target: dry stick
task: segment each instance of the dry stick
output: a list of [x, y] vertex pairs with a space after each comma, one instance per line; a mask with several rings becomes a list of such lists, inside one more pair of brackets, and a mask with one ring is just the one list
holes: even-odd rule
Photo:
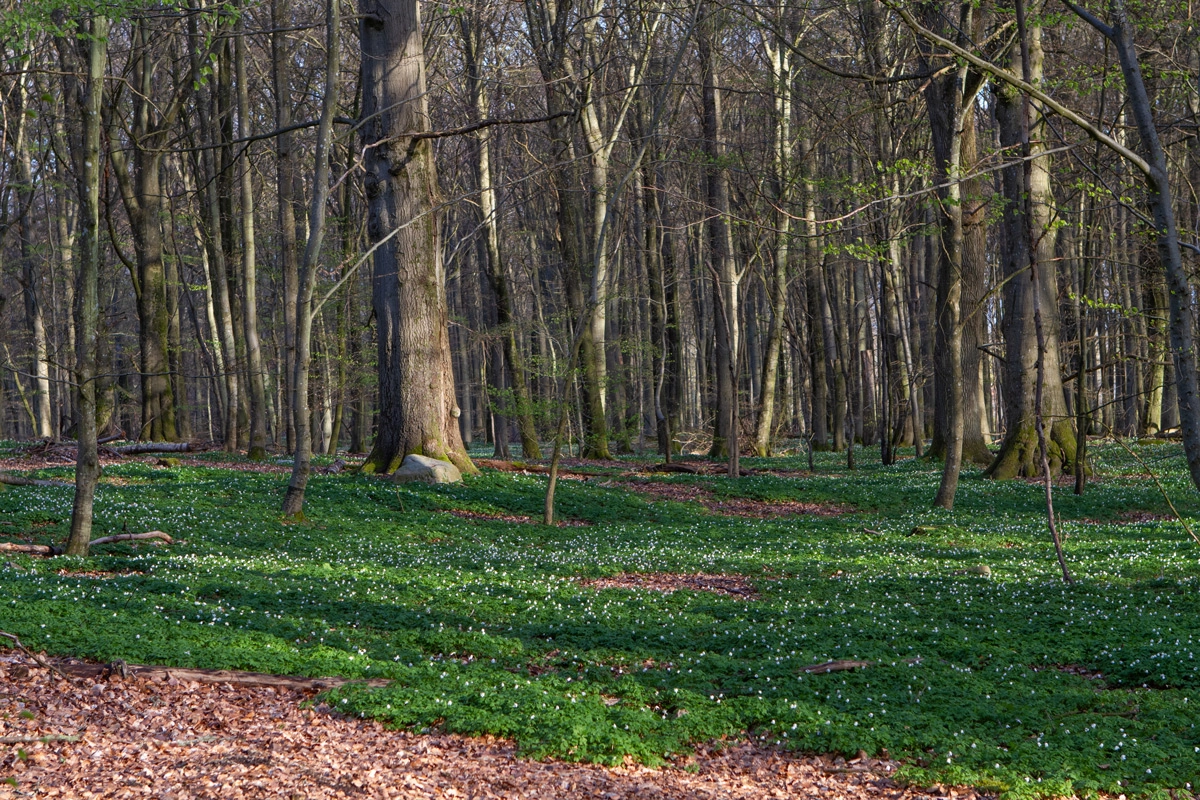
[[198, 683], [223, 684], [251, 687], [265, 687], [301, 691], [325, 691], [349, 684], [376, 688], [386, 686], [393, 682], [389, 679], [360, 680], [336, 677], [308, 678], [232, 670], [221, 670], [176, 668], [115, 662], [109, 663], [63, 663], [62, 668], [71, 675], [87, 679], [101, 679], [114, 673], [117, 667], [123, 677], [167, 680], [174, 679], [180, 682], [194, 681]]
[[24, 653], [39, 665], [55, 673], [68, 682], [74, 682], [71, 678], [56, 667], [52, 665], [40, 656], [34, 653], [25, 646], [21, 642], [16, 635], [0, 630], [0, 636], [9, 639], [14, 643], [15, 647]]
[[1158, 478], [1141, 457], [1112, 432], [1111, 428], [1105, 426], [1107, 433], [1139, 463], [1156, 485], [1171, 511], [1192, 539], [1200, 544], [1200, 539], [1176, 509]]
[[0, 744], [4, 745], [34, 743], [69, 742], [77, 742], [81, 737], [77, 735], [55, 734], [47, 734], [45, 735], [21, 735], [0, 737]]
[[19, 544], [4, 542], [0, 543], [0, 552], [12, 552], [46, 556], [61, 555], [62, 549], [48, 545]]

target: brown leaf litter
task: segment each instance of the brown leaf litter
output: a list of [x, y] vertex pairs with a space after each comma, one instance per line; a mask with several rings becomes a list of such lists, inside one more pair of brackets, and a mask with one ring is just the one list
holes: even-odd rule
[[655, 591], [668, 594], [678, 590], [687, 590], [708, 592], [747, 599], [758, 599], [758, 592], [746, 577], [738, 575], [697, 573], [687, 574], [659, 572], [655, 573], [622, 573], [608, 577], [577, 580], [579, 584], [588, 588], [605, 589], [630, 589]]
[[762, 500], [740, 497], [717, 497], [709, 488], [691, 483], [683, 483], [639, 480], [612, 484], [655, 500], [668, 500], [678, 502], [696, 502], [712, 512], [724, 515], [758, 519], [802, 515], [833, 516], [848, 513], [849, 509], [835, 504], [815, 503], [792, 500]]
[[[343, 717], [322, 706], [301, 708], [311, 694], [286, 690], [112, 676], [66, 683], [20, 654], [0, 655], [0, 740], [36, 739], [0, 745], [0, 799], [19, 798], [287, 798], [479, 798], [543, 798], [617, 800], [746, 800], [818, 796], [832, 800], [917, 800], [931, 793], [901, 786], [891, 779], [897, 762], [864, 757], [849, 760], [801, 756], [754, 744], [700, 749], [674, 766], [657, 770], [631, 765], [616, 768], [517, 759], [515, 746], [506, 740], [390, 731], [377, 723]], [[939, 794], [973, 800], [981, 795], [969, 790]]]

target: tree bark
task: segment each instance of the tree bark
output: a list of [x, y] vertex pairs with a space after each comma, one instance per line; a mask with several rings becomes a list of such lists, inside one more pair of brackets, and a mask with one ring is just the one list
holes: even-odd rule
[[77, 429], [78, 450], [74, 499], [66, 554], [87, 557], [91, 538], [94, 498], [100, 471], [97, 440], [96, 397], [96, 375], [99, 327], [100, 207], [102, 105], [107, 58], [108, 19], [95, 14], [91, 19], [86, 57], [86, 80], [80, 84], [74, 79], [68, 79], [77, 93], [78, 105], [83, 121], [79, 143], [74, 154], [80, 201], [80, 263], [75, 312], [77, 345], [75, 379], [77, 390], [76, 404], [79, 414]]
[[[318, 127], [313, 180], [313, 194], [309, 215], [309, 234], [300, 268], [296, 314], [296, 355], [293, 378], [292, 413], [296, 445], [293, 457], [293, 468], [282, 506], [282, 513], [285, 518], [302, 519], [307, 483], [311, 469], [312, 447], [312, 416], [309, 401], [309, 388], [313, 319], [313, 301], [320, 255], [325, 231], [330, 185], [333, 116], [337, 108], [338, 95], [340, 4], [339, 0], [328, 0], [326, 14], [326, 60], [324, 93], [320, 122]], [[364, 65], [367, 57], [364, 46]]]
[[414, 139], [412, 134], [430, 131], [420, 16], [417, 0], [360, 0], [362, 54], [363, 138], [367, 151], [365, 162], [369, 238], [376, 248], [374, 258], [373, 302], [378, 328], [378, 360], [380, 399], [379, 434], [363, 469], [379, 473], [395, 471], [406, 454], [415, 453], [453, 462], [464, 472], [476, 473], [463, 445], [459, 428], [448, 331], [448, 315], [437, 208], [437, 184], [431, 139]]
[[[702, 75], [702, 111], [703, 145], [707, 161], [705, 172], [705, 189], [708, 208], [707, 234], [713, 289], [713, 310], [716, 335], [715, 365], [716, 377], [716, 415], [713, 440], [709, 455], [713, 458], [727, 458], [732, 465], [736, 465], [738, 452], [737, 431], [738, 424], [736, 370], [739, 347], [739, 287], [741, 276], [736, 267], [730, 219], [730, 194], [728, 170], [723, 161], [724, 151], [717, 40], [719, 6], [710, 3], [705, 10], [699, 40], [699, 50]], [[736, 466], [731, 466], [731, 474], [736, 476]]]
[[[1030, 252], [1037, 258], [1041, 294], [1037, 304], [1046, 309], [1057, 309], [1057, 283], [1054, 265], [1055, 249], [1054, 208], [1050, 182], [1050, 157], [1046, 155], [1044, 111], [1038, 103], [1031, 125], [1029, 144], [1032, 162], [1029, 188], [1025, 187], [1023, 166], [1019, 163], [1008, 166], [1001, 173], [1006, 202], [1003, 221], [1004, 314], [1001, 323], [1005, 339], [1003, 373], [1007, 428], [999, 453], [985, 473], [991, 478], [1036, 477], [1041, 474], [1035, 419], [1037, 412], [1036, 398], [1037, 354], [1033, 289], [1029, 269]], [[1059, 328], [1057, 314], [1044, 315], [1045, 356], [1042, 416], [1047, 422], [1046, 434], [1050, 468], [1057, 473], [1073, 465], [1076, 446], [1071, 416], [1067, 410], [1059, 360]], [[1021, 144], [1021, 99], [1019, 93], [1006, 85], [998, 92], [997, 113], [1002, 147], [1015, 149]], [[1042, 78], [1042, 53], [1039, 28], [1030, 28], [1031, 67], [1035, 85]], [[1028, 224], [1022, 211], [1028, 191], [1032, 218]], [[1029, 242], [1030, 231], [1038, 240]]]
[[[253, 177], [247, 152], [242, 156], [241, 185], [242, 252], [242, 278], [245, 343], [247, 359], [250, 407], [249, 412], [250, 422], [248, 456], [251, 460], [266, 460], [266, 401], [263, 362], [258, 328], [256, 242], [254, 215], [255, 207]], [[243, 3], [235, 45], [235, 63], [238, 104], [238, 137], [244, 139], [250, 136], [250, 109], [246, 67], [245, 15], [246, 11]]]
[[[491, 161], [492, 134], [490, 128], [482, 128], [477, 133], [476, 179], [480, 194], [480, 212], [483, 230], [483, 259], [488, 280], [496, 299], [497, 324], [502, 338], [502, 346], [499, 351], [512, 384], [515, 407], [512, 411], [517, 421], [521, 439], [523, 457], [536, 460], [541, 457], [524, 359], [517, 335], [510, 280], [501, 254], [497, 196], [493, 183]], [[473, 12], [462, 16], [460, 22], [464, 44], [468, 89], [477, 121], [486, 120], [488, 108], [482, 72], [482, 21]]]

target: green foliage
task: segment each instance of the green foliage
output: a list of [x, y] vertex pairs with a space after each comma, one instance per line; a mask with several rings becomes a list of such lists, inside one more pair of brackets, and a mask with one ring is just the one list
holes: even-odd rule
[[[540, 516], [545, 476], [487, 472], [454, 486], [397, 486], [356, 473], [312, 477], [305, 522], [285, 524], [277, 517], [284, 477], [239, 471], [238, 457], [209, 452], [166, 470], [139, 463], [106, 468], [96, 503], [96, 535], [157, 528], [188, 540], [186, 546], [119, 545], [83, 561], [16, 558], [18, 569], [0, 568], [0, 627], [47, 651], [97, 659], [307, 675], [393, 678], [387, 689], [350, 685], [327, 697], [338, 709], [401, 727], [511, 736], [527, 754], [617, 764], [626, 757], [659, 764], [701, 741], [748, 736], [804, 751], [889, 753], [902, 760], [901, 777], [919, 783], [970, 783], [1013, 798], [1106, 793], [1148, 797], [1166, 789], [1195, 789], [1200, 771], [1200, 569], [1198, 549], [1174, 520], [1139, 464], [1117, 447], [1094, 451], [1096, 482], [1082, 499], [1063, 493], [1055, 497], [1076, 586], [1060, 584], [1038, 485], [964, 475], [954, 513], [928, 508], [939, 478], [935, 467], [910, 460], [885, 468], [861, 453], [856, 473], [841, 472], [840, 454], [818, 454], [817, 474], [802, 474], [807, 456], [743, 462], [777, 471], [738, 480], [675, 475], [655, 480], [704, 486], [719, 498], [842, 503], [851, 514], [757, 520], [720, 516], [693, 502], [653, 502], [629, 491], [618, 463], [590, 480], [562, 480], [558, 492], [561, 517], [594, 524], [550, 528], [485, 515]], [[0, 496], [5, 536], [55, 542], [66, 535], [71, 489], [9, 486]], [[748, 575], [761, 595], [755, 600], [705, 593], [587, 588], [575, 580], [625, 572], [703, 572]], [[1176, 446], [1141, 447], [1183, 514], [1194, 520], [1200, 505]], [[809, 675], [803, 667], [841, 657], [873, 662], [861, 671]], [[65, 468], [40, 470], [38, 477], [69, 477]], [[990, 579], [968, 571], [988, 563]]]

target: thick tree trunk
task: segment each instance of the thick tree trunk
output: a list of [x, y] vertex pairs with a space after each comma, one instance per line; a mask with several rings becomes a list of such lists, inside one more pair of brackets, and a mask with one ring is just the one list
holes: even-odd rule
[[[153, 57], [145, 20], [138, 20], [133, 27], [136, 52], [133, 73], [138, 83], [130, 142], [133, 152], [131, 165], [121, 149], [115, 147], [109, 155], [130, 223], [136, 258], [136, 274], [132, 276], [137, 299], [142, 397], [142, 417], [140, 438], [154, 440], [176, 440], [175, 411], [168, 354], [169, 319], [162, 230], [163, 202], [160, 174], [165, 150], [163, 141], [178, 112], [183, 95], [177, 95], [167, 109], [161, 111], [155, 102]], [[115, 120], [110, 120], [112, 141], [121, 141]]]
[[[1036, 477], [1042, 473], [1035, 421], [1036, 413], [1037, 343], [1034, 322], [1034, 298], [1028, 265], [1032, 252], [1037, 259], [1041, 294], [1038, 302], [1043, 309], [1057, 309], [1054, 214], [1044, 118], [1038, 113], [1030, 129], [1031, 185], [1025, 188], [1023, 165], [1017, 163], [1003, 169], [1002, 178], [1006, 202], [1003, 222], [1004, 246], [1002, 263], [1004, 274], [1002, 329], [1006, 340], [1003, 373], [1007, 428], [1001, 449], [986, 473], [991, 478]], [[1049, 465], [1056, 474], [1071, 467], [1075, 458], [1075, 435], [1066, 403], [1059, 360], [1059, 327], [1057, 314], [1045, 314], [1042, 322], [1045, 342], [1043, 402]], [[1002, 146], [1014, 150], [1021, 144], [1021, 97], [1006, 85], [998, 94], [997, 112]], [[1043, 70], [1039, 28], [1030, 29], [1031, 64], [1035, 83], [1040, 82]], [[1028, 222], [1022, 214], [1027, 190], [1033, 219]], [[1029, 242], [1029, 229], [1039, 241]]]
[[413, 138], [413, 134], [429, 131], [423, 45], [417, 0], [360, 0], [362, 54], [363, 138], [368, 151], [365, 163], [369, 238], [377, 247], [374, 257], [373, 302], [377, 321], [380, 414], [379, 435], [363, 469], [379, 473], [393, 471], [407, 454], [415, 453], [451, 461], [466, 473], [476, 471], [467, 454], [459, 431], [448, 330], [448, 316], [440, 234], [436, 210], [438, 192], [431, 140]]
[[[981, 77], [962, 68], [931, 82], [925, 91], [939, 184], [948, 186], [939, 192], [941, 202], [938, 216], [941, 245], [939, 250], [934, 353], [934, 431], [927, 455], [945, 459], [954, 428], [962, 427], [961, 459], [987, 464], [992, 458], [982, 435], [982, 407], [978, 400], [979, 354], [977, 347], [982, 341], [982, 311], [978, 307], [985, 295], [986, 257], [986, 233], [980, 179], [963, 179], [974, 167], [977, 158], [974, 95]], [[965, 3], [958, 12], [966, 30], [978, 30], [978, 13]], [[952, 302], [959, 306], [952, 316], [960, 330], [947, 330], [947, 307]], [[930, 24], [940, 28], [945, 16], [933, 11]], [[960, 364], [950, 365], [950, 357], [959, 359]]]

